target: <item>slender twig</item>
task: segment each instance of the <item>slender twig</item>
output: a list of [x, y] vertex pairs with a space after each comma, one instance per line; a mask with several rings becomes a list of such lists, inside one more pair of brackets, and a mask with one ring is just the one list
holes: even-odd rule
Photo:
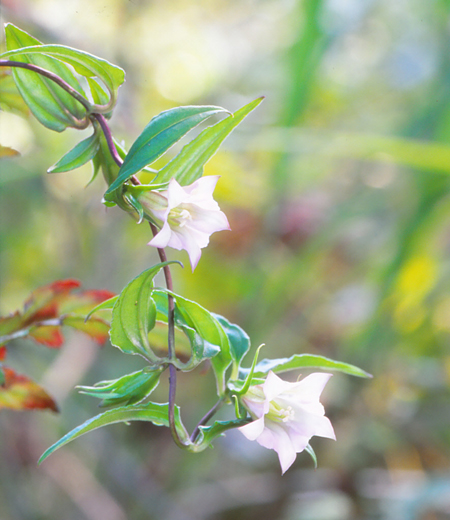
[[114, 160], [119, 167], [124, 163], [118, 152], [113, 139], [111, 131], [107, 123], [106, 119], [103, 115], [98, 113], [91, 114], [98, 122], [103, 132], [111, 155]]
[[[169, 421], [170, 427], [174, 440], [179, 447], [185, 448], [186, 446], [181, 440], [176, 429], [175, 420], [175, 405], [177, 374], [177, 369], [171, 362], [169, 365]], [[174, 313], [174, 297], [168, 292], [168, 355], [169, 361], [175, 359], [175, 336]], [[167, 264], [163, 269], [167, 288], [171, 293], [173, 290], [173, 285], [170, 267]], [[161, 262], [167, 262], [167, 257], [164, 249], [158, 247], [157, 249]], [[157, 229], [151, 222], [150, 225], [153, 235], [157, 234]]]
[[88, 112], [92, 111], [91, 110], [91, 105], [88, 100], [69, 84], [57, 75], [49, 71], [38, 66], [32, 64], [9, 60], [0, 60], [0, 66], [9, 67], [16, 67], [26, 69], [37, 73], [51, 80], [57, 84], [67, 92], [85, 107]]
[[214, 406], [205, 414], [194, 429], [190, 438], [191, 442], [195, 442], [195, 440], [200, 430], [200, 427], [206, 425], [206, 424], [224, 404], [224, 398], [221, 398], [220, 400], [216, 402]]

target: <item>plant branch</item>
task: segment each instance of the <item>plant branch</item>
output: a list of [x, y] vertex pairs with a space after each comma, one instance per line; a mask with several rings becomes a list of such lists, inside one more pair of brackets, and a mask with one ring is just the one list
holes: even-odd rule
[[200, 429], [200, 427], [206, 425], [206, 424], [224, 404], [224, 398], [220, 398], [215, 404], [202, 418], [197, 425], [193, 431], [193, 432], [190, 438], [191, 442], [195, 442], [195, 440], [199, 433]]
[[[177, 445], [182, 448], [186, 448], [186, 446], [181, 440], [176, 429], [175, 420], [175, 401], [176, 393], [177, 369], [170, 361], [175, 358], [175, 340], [174, 307], [174, 297], [168, 292], [168, 347], [169, 369], [169, 423], [173, 438]], [[167, 289], [171, 292], [173, 292], [173, 285], [170, 267], [167, 265], [163, 268]], [[160, 258], [161, 262], [167, 262], [167, 258], [164, 248], [157, 248], [158, 254]], [[154, 237], [158, 232], [154, 224], [150, 223], [150, 224]]]
[[111, 155], [114, 160], [119, 167], [122, 166], [123, 162], [122, 158], [120, 156], [114, 143], [113, 137], [110, 129], [107, 123], [106, 119], [103, 115], [98, 113], [95, 113], [91, 116], [97, 120], [103, 132]]

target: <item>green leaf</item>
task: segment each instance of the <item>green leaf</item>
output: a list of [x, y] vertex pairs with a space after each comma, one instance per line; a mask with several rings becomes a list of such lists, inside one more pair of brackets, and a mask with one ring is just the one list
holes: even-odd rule
[[67, 153], [54, 165], [48, 169], [48, 173], [57, 173], [69, 171], [77, 168], [92, 160], [99, 148], [99, 143], [97, 134], [96, 133], [80, 142], [71, 150]]
[[111, 193], [118, 189], [133, 175], [141, 170], [146, 166], [152, 163], [164, 153], [189, 131], [206, 119], [217, 113], [226, 112], [224, 108], [213, 106], [188, 106], [175, 108], [162, 112], [153, 118], [133, 144], [128, 153], [120, 170], [118, 177], [105, 194], [105, 199], [110, 200]]
[[236, 420], [224, 421], [215, 421], [212, 425], [208, 426], [200, 426], [199, 429], [200, 432], [194, 445], [190, 447], [190, 451], [194, 452], [198, 452], [202, 451], [211, 445], [212, 441], [216, 438], [223, 435], [227, 430], [233, 429], [245, 425], [250, 421], [247, 419], [234, 419]]
[[18, 90], [10, 71], [4, 69], [0, 71], [0, 109], [17, 113], [25, 117], [29, 115], [29, 110]]
[[[289, 358], [273, 359], [265, 359], [258, 363], [255, 368], [254, 373], [256, 377], [266, 374], [271, 370], [276, 373], [278, 373], [290, 370], [304, 368], [317, 368], [327, 370], [331, 370], [340, 372], [359, 377], [371, 378], [372, 375], [353, 365], [332, 360], [323, 356], [307, 354], [296, 354]], [[243, 379], [245, 375], [251, 369], [241, 369], [240, 376]]]
[[[110, 96], [109, 103], [100, 106], [96, 105], [92, 107], [92, 111], [103, 113], [109, 112], [113, 107], [117, 99], [117, 93], [118, 89], [125, 79], [125, 75], [124, 70], [104, 60], [86, 52], [60, 45], [44, 45], [11, 24], [7, 24], [5, 31], [14, 32], [20, 32], [35, 41], [28, 40], [15, 47], [8, 47], [8, 51], [0, 55], [0, 58], [10, 58], [24, 55], [28, 58], [36, 54], [41, 55], [47, 58], [56, 58], [65, 69], [69, 70], [62, 62], [66, 63], [72, 66], [77, 73], [88, 78], [96, 77], [105, 84]], [[84, 94], [81, 88], [79, 93]], [[100, 94], [97, 90], [96, 95]]]
[[[45, 451], [38, 461], [39, 464], [56, 450], [79, 437], [89, 432], [104, 426], [120, 422], [139, 421], [147, 421], [159, 426], [169, 426], [168, 411], [168, 404], [151, 403], [126, 406], [106, 411], [88, 420], [67, 434]], [[184, 427], [182, 425], [179, 413], [179, 407], [175, 406], [175, 418], [179, 431], [179, 436], [185, 437]]]
[[86, 315], [85, 320], [86, 321], [95, 313], [98, 311], [105, 310], [112, 310], [115, 304], [119, 297], [119, 295], [117, 295], [102, 302], [98, 305], [91, 309], [89, 313]]
[[[86, 108], [72, 96], [53, 81], [35, 72], [13, 67], [12, 72], [16, 85], [25, 102], [38, 120], [49, 129], [61, 132], [69, 126], [80, 126], [80, 120], [86, 116]], [[14, 56], [16, 61], [33, 64], [56, 74], [80, 94], [84, 94], [80, 84], [71, 71], [66, 65], [50, 56], [43, 54], [41, 49], [46, 46], [25, 32], [11, 24], [5, 25], [6, 43], [9, 52], [1, 54], [2, 58]], [[23, 55], [23, 47], [33, 46], [36, 55]]]
[[177, 156], [168, 163], [165, 167], [161, 169], [157, 177], [157, 181], [162, 183], [170, 181], [171, 178], [175, 178], [181, 185], [189, 185], [202, 176], [204, 164], [213, 156], [223, 141], [242, 121], [248, 114], [260, 104], [263, 98], [258, 98], [225, 119], [205, 129], [193, 140], [185, 146]]
[[0, 386], [1, 386], [5, 384], [5, 377], [3, 369], [3, 366], [1, 362], [0, 364]]
[[127, 285], [121, 293], [114, 306], [110, 333], [111, 343], [126, 353], [139, 354], [153, 362], [158, 362], [159, 358], [154, 354], [150, 347], [148, 339], [148, 334], [155, 324], [156, 318], [156, 308], [155, 303], [152, 297], [153, 285], [153, 277], [165, 266], [175, 262], [165, 262], [156, 265], [140, 274]]
[[103, 407], [121, 404], [125, 403], [127, 405], [135, 404], [140, 402], [144, 399], [157, 387], [163, 367], [147, 368], [124, 376], [115, 380], [98, 382], [94, 387], [82, 386], [77, 387], [80, 392], [97, 398], [103, 399], [99, 406]]
[[242, 328], [235, 324], [230, 323], [227, 319], [220, 315], [213, 313], [212, 315], [215, 317], [222, 327], [229, 340], [230, 350], [230, 354], [236, 365], [239, 365], [242, 359], [249, 350], [250, 348], [250, 339], [247, 333]]
[[[187, 323], [183, 316], [179, 311], [176, 299], [175, 302], [175, 308], [174, 319], [176, 327], [184, 332], [189, 341], [190, 347], [190, 357], [188, 361], [183, 363], [179, 360], [175, 363], [177, 368], [184, 371], [188, 371], [193, 369], [206, 359], [214, 358], [220, 351], [220, 346], [213, 344], [204, 338], [191, 326]], [[157, 311], [157, 320], [161, 321], [167, 324], [168, 318], [168, 313], [167, 294], [163, 291], [155, 289], [152, 294], [152, 296], [155, 302]], [[175, 345], [175, 351], [178, 352], [177, 342]]]
[[217, 384], [217, 388], [219, 396], [223, 395], [225, 388], [225, 382], [224, 378], [226, 369], [228, 368], [232, 360], [229, 341], [227, 336], [218, 320], [208, 311], [196, 303], [178, 295], [171, 293], [174, 296], [176, 305], [175, 310], [175, 316], [180, 315], [175, 319], [183, 320], [189, 327], [193, 329], [205, 340], [212, 345], [220, 347], [220, 352], [210, 359], [216, 376]]

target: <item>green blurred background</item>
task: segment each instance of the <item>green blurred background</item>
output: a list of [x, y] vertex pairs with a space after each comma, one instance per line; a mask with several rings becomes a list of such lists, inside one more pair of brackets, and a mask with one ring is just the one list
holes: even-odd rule
[[[100, 350], [81, 334], [67, 332], [67, 343], [59, 353], [26, 341], [13, 343], [7, 361], [17, 370], [37, 379], [56, 397], [62, 413], [0, 412], [0, 520], [229, 520], [450, 520], [450, 195], [450, 2], [446, 0], [199, 0], [2, 0], [1, 22], [12, 22], [44, 42], [65, 44], [91, 52], [125, 68], [127, 75], [111, 125], [115, 136], [129, 147], [152, 116], [164, 109], [183, 104], [216, 104], [234, 110], [262, 94], [266, 101], [239, 128], [207, 166], [205, 174], [222, 175], [215, 194], [234, 231], [215, 234], [195, 271], [174, 269], [176, 291], [241, 325], [251, 335], [253, 348], [264, 342], [264, 357], [281, 357], [307, 351], [356, 364], [375, 375], [373, 381], [334, 375], [322, 397], [335, 428], [338, 442], [315, 438], [311, 441], [320, 461], [318, 471], [305, 453], [282, 478], [276, 454], [232, 432], [216, 443], [215, 449], [196, 455], [183, 453], [174, 446], [167, 430], [146, 424], [116, 425], [85, 436], [36, 466], [37, 457], [62, 434], [98, 412], [96, 400], [79, 394], [72, 387], [117, 377], [142, 366], [140, 360], [107, 346]], [[158, 260], [154, 250], [145, 245], [150, 238], [148, 226], [139, 226], [117, 209], [107, 209], [100, 203], [105, 186], [99, 178], [87, 188], [91, 167], [55, 176], [44, 172], [87, 132], [51, 133], [31, 119], [0, 112], [0, 143], [19, 149], [23, 156], [0, 163], [0, 310], [4, 315], [20, 307], [30, 290], [59, 278], [75, 277], [86, 287], [120, 291], [130, 279]], [[180, 377], [179, 402], [189, 428], [214, 403], [212, 374], [201, 370]], [[158, 388], [158, 398], [164, 401], [167, 383]], [[170, 254], [188, 265], [186, 253]]]

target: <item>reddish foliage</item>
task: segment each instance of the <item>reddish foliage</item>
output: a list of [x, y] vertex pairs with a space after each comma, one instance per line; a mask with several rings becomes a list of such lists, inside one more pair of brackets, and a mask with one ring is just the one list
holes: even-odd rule
[[13, 369], [7, 367], [3, 367], [3, 371], [5, 378], [5, 382], [0, 388], [0, 409], [5, 408], [17, 410], [48, 409], [58, 412], [57, 404], [54, 401], [41, 386], [27, 377], [16, 373]]

